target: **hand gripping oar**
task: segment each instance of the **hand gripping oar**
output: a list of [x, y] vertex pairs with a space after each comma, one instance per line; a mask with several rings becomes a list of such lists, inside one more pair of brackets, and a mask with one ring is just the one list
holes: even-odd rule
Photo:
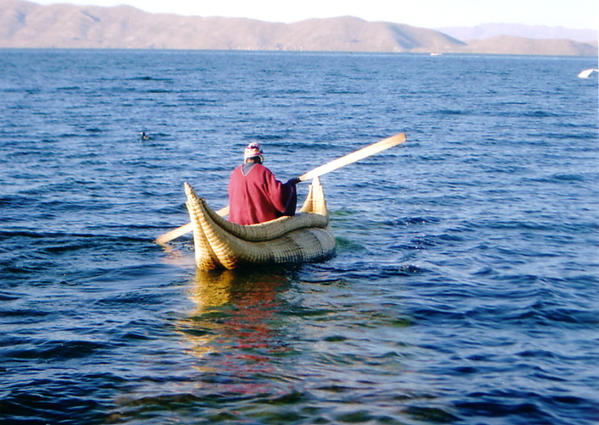
[[[299, 176], [300, 182], [310, 180], [314, 178], [338, 169], [344, 166], [381, 152], [392, 147], [403, 143], [406, 139], [405, 133], [399, 133], [397, 135], [384, 139], [320, 166]], [[156, 243], [163, 245], [172, 240], [192, 231], [193, 227], [191, 222], [170, 231], [160, 236], [156, 239]], [[229, 207], [227, 206], [217, 211], [219, 215], [223, 216], [227, 215], [229, 211]]]

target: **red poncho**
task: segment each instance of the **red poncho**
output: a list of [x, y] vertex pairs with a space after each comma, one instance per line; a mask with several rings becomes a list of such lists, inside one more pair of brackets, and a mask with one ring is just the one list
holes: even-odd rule
[[255, 164], [245, 164], [235, 168], [231, 175], [228, 188], [229, 200], [229, 221], [235, 223], [244, 225], [260, 223], [274, 219], [284, 215], [293, 215], [296, 209], [297, 195], [294, 184], [284, 184], [277, 180], [272, 172], [261, 164]]

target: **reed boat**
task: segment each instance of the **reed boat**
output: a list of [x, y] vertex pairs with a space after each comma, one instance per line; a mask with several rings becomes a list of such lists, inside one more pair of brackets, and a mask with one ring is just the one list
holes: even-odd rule
[[296, 264], [323, 260], [332, 256], [335, 249], [335, 239], [330, 229], [328, 213], [323, 189], [317, 176], [312, 181], [308, 194], [299, 212], [293, 216], [284, 216], [267, 222], [251, 225], [241, 225], [229, 222], [208, 206], [206, 200], [199, 197], [188, 183], [184, 184], [187, 200], [186, 204], [193, 230], [193, 234], [196, 266], [198, 270], [234, 269], [244, 265], [289, 264]]

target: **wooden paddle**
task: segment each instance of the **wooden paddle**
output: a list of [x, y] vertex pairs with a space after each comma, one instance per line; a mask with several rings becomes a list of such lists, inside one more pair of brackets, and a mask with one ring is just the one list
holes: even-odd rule
[[[344, 166], [381, 152], [392, 147], [403, 143], [406, 139], [405, 133], [400, 133], [396, 135], [382, 140], [327, 163], [299, 176], [300, 182], [310, 180], [314, 178], [338, 169]], [[194, 227], [189, 223], [163, 234], [156, 239], [156, 243], [163, 245], [172, 240], [192, 231]], [[223, 216], [227, 215], [229, 211], [229, 207], [227, 206], [217, 211], [219, 215]]]

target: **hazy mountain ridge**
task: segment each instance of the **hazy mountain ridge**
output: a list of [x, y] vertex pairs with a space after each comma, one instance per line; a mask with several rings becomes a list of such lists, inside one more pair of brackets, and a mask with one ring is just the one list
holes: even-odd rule
[[566, 39], [586, 43], [597, 42], [598, 32], [592, 29], [573, 29], [561, 27], [554, 27], [538, 25], [509, 24], [499, 23], [487, 23], [469, 27], [447, 27], [435, 28], [436, 30], [444, 33], [461, 40], [469, 40], [476, 39], [478, 40], [487, 39], [499, 36], [510, 36], [534, 39]]
[[597, 46], [590, 43], [558, 39], [535, 40], [518, 37], [499, 37], [465, 42], [444, 33], [435, 30], [388, 22], [370, 22], [354, 17], [345, 17], [306, 20], [290, 24], [276, 23], [240, 18], [205, 17], [147, 13], [129, 6], [104, 7], [61, 4], [44, 6], [21, 0], [0, 0], [0, 47], [19, 48], [115, 48], [261, 50], [384, 52], [494, 53], [515, 54], [597, 55]]
[[597, 55], [597, 47], [587, 43], [582, 43], [570, 40], [562, 39], [534, 39], [519, 37], [502, 35], [482, 40], [469, 40], [467, 46], [466, 51], [473, 53], [483, 52], [489, 54], [514, 54], [514, 52], [532, 52], [539, 55], [563, 55], [586, 56]]

